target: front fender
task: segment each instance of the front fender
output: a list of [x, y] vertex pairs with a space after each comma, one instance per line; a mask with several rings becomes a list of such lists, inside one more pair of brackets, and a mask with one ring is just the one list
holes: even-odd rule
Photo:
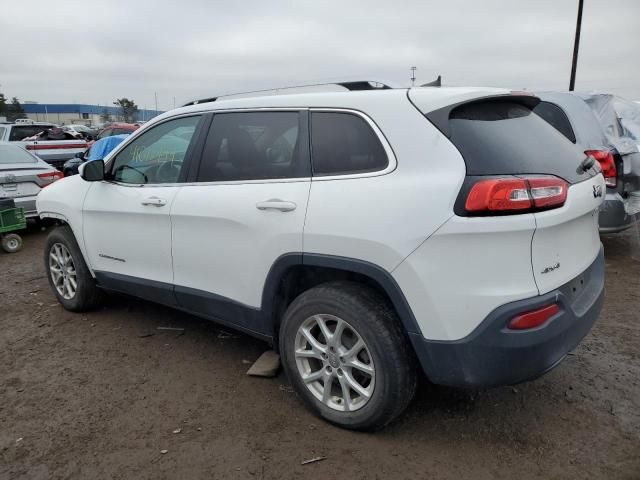
[[92, 267], [86, 251], [83, 232], [83, 206], [85, 198], [92, 186], [92, 183], [84, 181], [80, 176], [72, 176], [57, 181], [41, 190], [36, 198], [36, 208], [40, 218], [46, 218], [55, 219], [65, 223], [71, 228], [91, 274], [94, 275]]

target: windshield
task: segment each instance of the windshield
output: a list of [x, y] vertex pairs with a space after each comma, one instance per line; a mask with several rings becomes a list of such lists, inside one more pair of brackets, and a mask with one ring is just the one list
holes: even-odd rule
[[37, 159], [18, 146], [10, 145], [0, 145], [0, 164], [28, 163], [37, 163]]

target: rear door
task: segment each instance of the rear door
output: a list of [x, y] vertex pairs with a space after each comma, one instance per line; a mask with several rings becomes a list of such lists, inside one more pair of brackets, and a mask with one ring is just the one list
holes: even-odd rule
[[269, 270], [283, 254], [303, 252], [302, 237], [310, 185], [307, 111], [259, 111], [215, 114], [204, 145], [199, 168], [193, 175], [193, 181], [182, 187], [173, 204], [171, 214], [175, 292], [180, 306], [259, 333], [270, 334], [255, 314], [261, 306], [263, 289]]

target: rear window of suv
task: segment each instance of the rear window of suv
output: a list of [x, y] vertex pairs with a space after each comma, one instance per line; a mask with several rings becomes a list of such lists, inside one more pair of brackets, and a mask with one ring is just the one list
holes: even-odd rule
[[350, 113], [326, 112], [311, 112], [311, 135], [313, 176], [324, 176], [371, 172], [383, 170], [388, 166], [388, 159], [385, 151], [379, 139], [368, 123], [361, 117]]
[[500, 99], [468, 103], [455, 108], [450, 112], [448, 124], [451, 140], [461, 153], [465, 161], [468, 175], [552, 174], [574, 183], [585, 179], [584, 173], [577, 168], [585, 157], [584, 153], [548, 123], [536, 114], [526, 105], [507, 99]]

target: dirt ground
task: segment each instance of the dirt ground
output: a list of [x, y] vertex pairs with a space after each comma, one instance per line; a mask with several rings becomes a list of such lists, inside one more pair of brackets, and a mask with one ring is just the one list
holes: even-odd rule
[[[24, 235], [25, 249], [14, 255], [0, 254], [0, 479], [95, 478], [134, 479], [293, 478], [302, 477], [356, 479], [392, 478], [477, 479], [510, 478], [640, 479], [640, 247], [636, 229], [618, 237], [605, 238], [607, 282], [606, 300], [602, 316], [580, 346], [557, 368], [536, 382], [484, 391], [463, 391], [432, 386], [423, 381], [408, 413], [385, 430], [374, 434], [353, 433], [330, 426], [307, 413], [282, 374], [273, 380], [246, 377], [247, 366], [267, 348], [264, 343], [179, 312], [134, 299], [114, 298], [104, 309], [86, 315], [64, 312], [50, 291], [43, 271], [42, 250], [46, 234], [34, 228]], [[184, 327], [183, 335], [156, 327]], [[316, 457], [327, 457], [321, 462], [304, 465], [300, 462]]]

